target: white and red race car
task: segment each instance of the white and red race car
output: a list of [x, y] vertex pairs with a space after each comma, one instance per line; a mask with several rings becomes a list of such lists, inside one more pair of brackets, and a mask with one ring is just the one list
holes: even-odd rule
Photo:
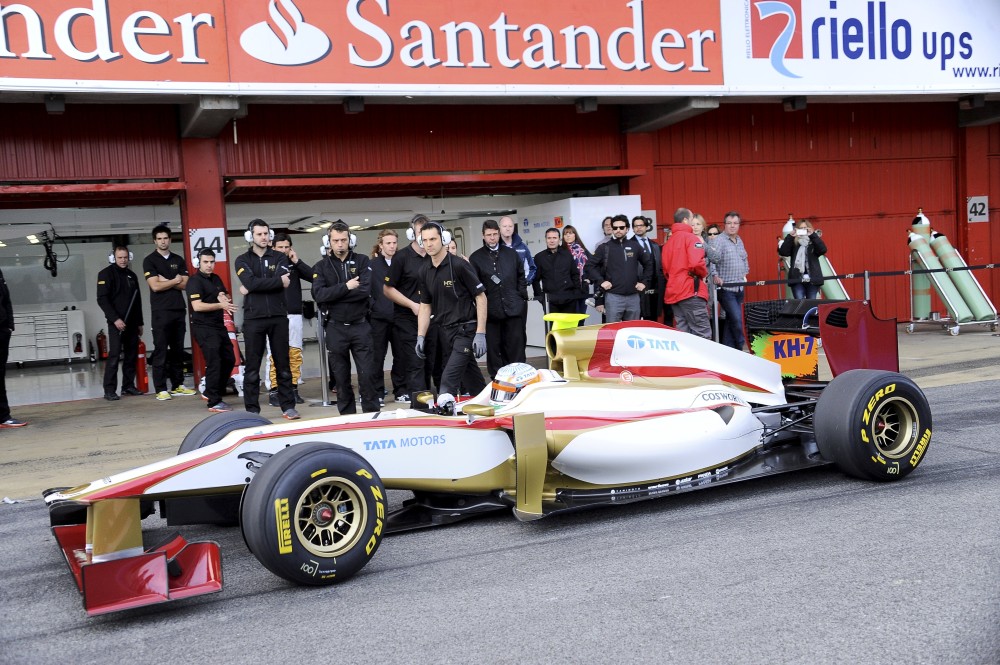
[[[140, 522], [156, 507], [169, 524], [238, 523], [253, 555], [273, 573], [302, 585], [340, 583], [368, 564], [386, 533], [453, 522], [490, 511], [512, 509], [517, 519], [528, 520], [591, 506], [626, 503], [834, 462], [846, 474], [869, 480], [901, 480], [921, 462], [931, 440], [931, 416], [926, 397], [911, 380], [891, 370], [858, 368], [875, 364], [895, 368], [895, 323], [876, 320], [863, 302], [820, 304], [817, 327], [779, 335], [785, 357], [791, 334], [815, 342], [818, 331], [835, 376], [831, 382], [782, 380], [783, 365], [653, 323], [643, 321], [554, 330], [546, 338], [550, 367], [525, 386], [492, 385], [458, 409], [401, 410], [274, 424], [258, 415], [236, 412], [210, 416], [190, 431], [175, 457], [72, 488], [46, 491], [52, 529], [80, 589], [88, 613], [97, 614], [218, 591], [222, 587], [221, 555], [215, 542], [187, 543], [178, 535], [158, 544], [144, 543]], [[385, 488], [411, 490], [415, 496], [396, 511], [388, 512]], [[794, 349], [815, 351], [817, 344], [795, 343]]]

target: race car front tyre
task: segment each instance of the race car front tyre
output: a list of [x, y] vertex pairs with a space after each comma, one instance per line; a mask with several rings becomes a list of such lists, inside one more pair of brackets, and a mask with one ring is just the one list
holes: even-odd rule
[[345, 580], [363, 568], [374, 555], [382, 539], [386, 512], [385, 490], [373, 467], [357, 453], [336, 445], [320, 442], [309, 442], [285, 448], [266, 461], [245, 490], [241, 507], [241, 522], [244, 538], [251, 552], [271, 572], [290, 581], [305, 585], [329, 585]]
[[179, 455], [218, 442], [228, 434], [235, 430], [274, 424], [270, 420], [260, 415], [243, 411], [232, 411], [228, 412], [213, 414], [205, 418], [192, 428], [182, 442], [178, 450]]
[[862, 479], [882, 481], [898, 480], [909, 474], [925, 457], [932, 435], [932, 417], [926, 397], [915, 383], [901, 374], [878, 370], [851, 370], [834, 378], [821, 394], [814, 412], [814, 430], [820, 453], [826, 459], [833, 462], [846, 474]]

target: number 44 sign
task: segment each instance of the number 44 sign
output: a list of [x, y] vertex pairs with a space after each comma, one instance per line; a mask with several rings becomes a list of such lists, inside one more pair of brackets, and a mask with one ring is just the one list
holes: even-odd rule
[[197, 267], [197, 258], [200, 251], [207, 248], [213, 250], [215, 254], [216, 261], [223, 262], [227, 261], [226, 256], [225, 245], [223, 241], [223, 229], [210, 228], [208, 229], [191, 229], [189, 232], [189, 239], [190, 255], [192, 258], [192, 263]]
[[974, 196], [972, 197], [967, 197], [967, 208], [968, 222], [989, 222], [989, 213], [988, 196]]

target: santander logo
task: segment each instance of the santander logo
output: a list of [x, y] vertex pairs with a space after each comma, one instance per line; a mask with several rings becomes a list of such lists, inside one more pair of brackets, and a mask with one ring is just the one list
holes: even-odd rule
[[331, 50], [331, 41], [322, 30], [306, 22], [301, 12], [292, 0], [270, 0], [268, 4], [269, 20], [258, 23], [245, 30], [240, 37], [240, 44], [246, 53], [259, 60], [270, 64], [292, 66], [306, 65], [324, 58]]

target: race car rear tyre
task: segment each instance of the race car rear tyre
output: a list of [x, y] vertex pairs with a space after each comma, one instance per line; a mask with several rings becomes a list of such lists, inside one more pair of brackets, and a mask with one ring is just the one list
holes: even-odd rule
[[243, 411], [232, 411], [223, 413], [213, 414], [205, 418], [192, 428], [182, 442], [178, 450], [179, 455], [217, 442], [234, 430], [274, 424], [270, 420], [260, 415]]
[[365, 566], [375, 553], [382, 539], [386, 509], [384, 486], [370, 463], [355, 452], [329, 443], [309, 442], [282, 449], [265, 463], [246, 489], [241, 506], [241, 523], [244, 537], [251, 552], [268, 570], [285, 579], [302, 585], [329, 585], [345, 580]]
[[924, 459], [932, 434], [931, 412], [925, 396], [918, 386], [902, 374], [877, 370], [851, 370], [834, 378], [820, 396], [814, 414], [814, 431], [821, 455], [836, 464], [844, 473], [858, 478], [881, 481], [899, 480], [909, 474]]

